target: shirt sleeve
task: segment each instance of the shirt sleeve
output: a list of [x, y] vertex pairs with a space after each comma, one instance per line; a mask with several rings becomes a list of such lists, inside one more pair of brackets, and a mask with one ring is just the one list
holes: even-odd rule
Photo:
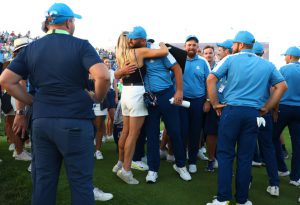
[[102, 61], [96, 51], [94, 47], [87, 41], [85, 41], [85, 42], [82, 55], [82, 63], [85, 69], [89, 70], [92, 66], [98, 63], [102, 63]]
[[9, 64], [7, 68], [13, 72], [19, 75], [24, 79], [27, 79], [29, 72], [28, 66], [26, 64], [26, 56], [25, 49], [22, 49], [18, 54], [14, 60]]
[[229, 59], [230, 61], [229, 57], [226, 57], [222, 59], [214, 69], [213, 69], [211, 73], [215, 75], [218, 79], [219, 80], [223, 77], [227, 75], [229, 67]]
[[166, 57], [163, 57], [163, 62], [166, 67], [170, 69], [172, 67], [176, 64], [177, 64], [177, 62], [175, 58], [174, 58], [172, 54], [169, 53]]
[[275, 66], [273, 66], [273, 69], [271, 75], [271, 80], [270, 78], [271, 82], [272, 87], [273, 86], [285, 80], [282, 74], [281, 75], [282, 70], [280, 71], [277, 70]]

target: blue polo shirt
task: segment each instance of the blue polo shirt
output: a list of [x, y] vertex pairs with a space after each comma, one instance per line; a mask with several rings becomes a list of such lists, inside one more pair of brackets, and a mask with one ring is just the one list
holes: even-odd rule
[[169, 53], [166, 57], [149, 59], [145, 59], [144, 62], [147, 68], [147, 71], [144, 80], [145, 87], [147, 91], [155, 92], [159, 92], [164, 90], [172, 86], [173, 86], [173, 81], [172, 83], [170, 72], [170, 68], [174, 66], [177, 63], [174, 57], [170, 54]]
[[284, 78], [272, 63], [257, 56], [248, 49], [245, 49], [238, 53], [233, 55], [228, 56], [223, 59], [219, 62], [217, 66], [212, 72], [218, 79], [220, 79], [225, 76], [227, 77], [227, 83], [226, 88], [223, 92], [225, 103], [230, 105], [237, 106], [244, 106], [253, 107], [259, 109], [265, 104], [266, 100], [265, 98], [267, 90], [269, 89], [271, 84], [273, 86], [278, 83], [284, 81]]
[[209, 76], [210, 70], [209, 65], [205, 58], [198, 56], [200, 55], [194, 55], [196, 56], [192, 59], [188, 59], [186, 60], [185, 69], [183, 76], [183, 93], [184, 97], [191, 98], [199, 98], [205, 96], [206, 96], [206, 81], [208, 74]]
[[300, 106], [300, 88], [299, 84], [300, 80], [300, 63], [298, 62], [292, 62], [294, 63], [290, 63], [280, 68], [280, 73], [282, 74], [286, 81], [288, 86], [288, 89], [287, 90], [281, 99], [280, 104], [283, 104], [293, 106]]
[[95, 117], [92, 109], [93, 102], [84, 89], [87, 87], [88, 72], [89, 68], [95, 64], [101, 61], [96, 51], [88, 41], [77, 38], [70, 35], [54, 33], [47, 35], [40, 39], [33, 42], [23, 49], [12, 62], [9, 66], [9, 69], [26, 79], [29, 77], [30, 82], [36, 91], [33, 102], [33, 119], [40, 118], [70, 118], [91, 119]]

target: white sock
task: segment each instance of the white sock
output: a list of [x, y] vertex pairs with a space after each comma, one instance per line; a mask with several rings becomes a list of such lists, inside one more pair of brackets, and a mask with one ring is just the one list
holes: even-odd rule
[[131, 171], [126, 171], [122, 166], [122, 171], [125, 176], [129, 176], [131, 173]]
[[122, 167], [123, 163], [122, 161], [118, 160], [117, 165], [118, 167]]

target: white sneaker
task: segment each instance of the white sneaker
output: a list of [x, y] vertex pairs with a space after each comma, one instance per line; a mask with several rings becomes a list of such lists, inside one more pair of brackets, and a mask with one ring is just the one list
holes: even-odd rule
[[190, 164], [189, 167], [189, 172], [192, 173], [196, 173], [197, 171], [197, 166], [194, 164]]
[[96, 187], [93, 189], [94, 197], [94, 199], [100, 201], [107, 201], [112, 199], [113, 197], [114, 196], [110, 193], [106, 193]]
[[106, 140], [107, 142], [111, 142], [114, 141], [113, 135], [109, 135], [111, 136], [106, 136]]
[[227, 201], [221, 202], [216, 199], [215, 199], [211, 202], [213, 203], [208, 203], [205, 205], [229, 205], [230, 203], [230, 201]]
[[202, 148], [200, 149], [199, 150], [197, 155], [199, 159], [200, 158], [202, 160], [203, 160], [207, 161], [208, 159], [203, 151], [204, 151]]
[[102, 143], [105, 143], [106, 141], [106, 136], [103, 136], [102, 139]]
[[15, 144], [11, 143], [13, 144], [10, 144], [8, 150], [10, 151], [14, 151], [15, 149]]
[[218, 169], [218, 163], [217, 159], [215, 159], [213, 164], [213, 168], [216, 169]]
[[160, 159], [166, 159], [167, 155], [167, 150], [161, 150], [160, 148]]
[[15, 157], [15, 160], [30, 161], [32, 160], [32, 158], [24, 149], [24, 151], [19, 154], [18, 153]]
[[202, 153], [206, 153], [207, 152], [206, 147], [202, 146], [199, 150], [201, 150]]
[[175, 162], [175, 158], [174, 155], [167, 154], [166, 159], [168, 162]]
[[290, 183], [292, 185], [296, 186], [300, 186], [300, 179], [297, 181], [290, 180], [289, 184]]
[[190, 181], [192, 179], [191, 176], [187, 170], [185, 166], [180, 168], [175, 165], [177, 164], [174, 164], [173, 167], [175, 171], [179, 174], [182, 179], [186, 181]]
[[142, 161], [132, 161], [131, 166], [132, 169], [140, 170], [141, 171], [145, 171], [149, 170], [149, 168], [147, 164]]
[[248, 200], [247, 201], [247, 202], [243, 204], [241, 204], [237, 203], [236, 205], [252, 205], [252, 202]]
[[32, 163], [30, 163], [29, 168], [28, 166], [27, 171], [31, 173], [32, 167]]
[[279, 196], [279, 187], [277, 186], [268, 186], [266, 191], [272, 196]]
[[158, 173], [153, 171], [148, 171], [148, 173], [146, 177], [146, 182], [149, 183], [155, 183], [158, 177]]
[[17, 156], [17, 152], [18, 151], [14, 150], [12, 156], [13, 157], [15, 158]]
[[103, 155], [102, 155], [101, 151], [97, 150], [94, 155], [97, 160], [102, 160], [103, 159]]
[[289, 176], [290, 172], [288, 171], [284, 172], [278, 171], [278, 176], [285, 177], [285, 176]]
[[122, 164], [117, 163], [116, 166], [115, 164], [112, 170], [113, 173], [117, 173], [118, 171], [122, 169]]
[[262, 166], [262, 163], [260, 162], [252, 161], [252, 166], [258, 167]]
[[24, 144], [24, 147], [27, 149], [31, 149], [31, 141], [29, 141], [29, 142]]
[[139, 181], [133, 177], [133, 175], [131, 171], [130, 170], [128, 174], [124, 174], [123, 170], [122, 169], [117, 172], [117, 176], [122, 179], [122, 180], [128, 184], [134, 185], [139, 184]]
[[147, 156], [145, 156], [141, 158], [141, 161], [147, 164]]

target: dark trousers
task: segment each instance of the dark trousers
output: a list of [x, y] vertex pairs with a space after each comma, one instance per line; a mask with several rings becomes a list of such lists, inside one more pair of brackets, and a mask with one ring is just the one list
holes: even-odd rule
[[290, 179], [294, 181], [298, 181], [300, 177], [300, 121], [300, 106], [292, 106], [280, 104], [279, 109], [278, 117], [278, 121], [274, 124], [274, 140], [278, 164], [279, 171], [287, 171], [287, 169], [286, 165], [284, 161], [284, 157], [282, 151], [282, 147], [280, 143], [280, 135], [283, 131], [286, 126], [288, 126], [289, 132], [291, 137], [292, 151], [291, 168]]
[[145, 124], [146, 128], [147, 144], [147, 162], [149, 166], [149, 170], [157, 172], [159, 168], [160, 164], [159, 146], [160, 122], [160, 118], [162, 117], [169, 136], [172, 142], [176, 165], [179, 167], [185, 166], [186, 159], [186, 155], [184, 151], [184, 144], [182, 140], [181, 133], [179, 111], [179, 107], [174, 105], [170, 104], [169, 99], [173, 98], [174, 92], [173, 87], [165, 90], [157, 94], [158, 104], [160, 104], [156, 107], [149, 107], [148, 110], [149, 114], [146, 118]]
[[133, 161], [141, 161], [142, 157], [146, 156], [145, 155], [145, 148], [146, 136], [146, 132], [145, 125], [143, 125], [141, 129], [140, 134], [137, 140], [136, 145], [135, 151], [133, 157]]
[[276, 157], [275, 150], [272, 140], [273, 132], [273, 120], [271, 114], [265, 114], [264, 118], [266, 122], [266, 126], [265, 127], [261, 126], [259, 129], [258, 141], [259, 145], [260, 151], [263, 157], [263, 159], [266, 165], [267, 172], [269, 179], [269, 185], [272, 186], [279, 186], [278, 168], [277, 163]]
[[[228, 106], [223, 109], [220, 121], [217, 149], [218, 162], [219, 166], [218, 173], [218, 200], [222, 202], [223, 201], [232, 200], [232, 184], [233, 162], [236, 154], [237, 157], [236, 183], [236, 202], [242, 204], [246, 202], [248, 198], [248, 193], [251, 175], [252, 160], [258, 133], [257, 118], [259, 116], [259, 112], [255, 108], [236, 106]], [[234, 152], [237, 145], [237, 154]]]
[[66, 172], [71, 190], [71, 205], [81, 205], [83, 204], [90, 205], [94, 204], [93, 185], [93, 167], [94, 163], [93, 154], [93, 150], [94, 128], [91, 120], [52, 118], [41, 118], [33, 120], [32, 128], [32, 142], [33, 149], [32, 174], [33, 183], [32, 198], [32, 205], [56, 205], [56, 198], [57, 186], [60, 173], [60, 169], [63, 161], [65, 166]]
[[201, 132], [204, 118], [203, 105], [205, 101], [205, 97], [201, 97], [203, 98], [194, 98], [196, 99], [184, 98], [184, 100], [190, 101], [190, 107], [188, 108], [180, 107], [180, 118], [182, 127], [182, 133], [183, 141], [186, 143], [185, 148], [187, 147], [188, 149], [188, 163], [191, 164], [196, 164], [198, 151], [199, 147]]

